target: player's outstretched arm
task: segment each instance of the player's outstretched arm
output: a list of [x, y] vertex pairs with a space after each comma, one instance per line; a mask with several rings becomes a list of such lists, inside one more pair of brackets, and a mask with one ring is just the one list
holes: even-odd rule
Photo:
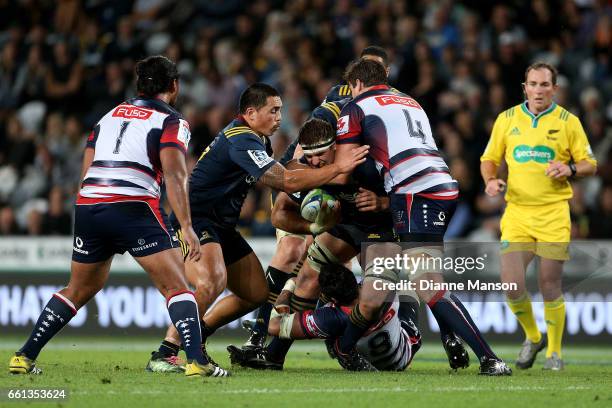
[[161, 149], [160, 157], [166, 185], [166, 190], [171, 207], [180, 224], [183, 238], [189, 247], [189, 259], [197, 262], [200, 258], [200, 245], [199, 240], [192, 227], [187, 184], [188, 176], [184, 153], [178, 149], [172, 148]]
[[[335, 161], [342, 160], [349, 156], [351, 150], [361, 145], [357, 144], [349, 143], [351, 144], [337, 144], [336, 147], [335, 157]], [[350, 173], [345, 173], [337, 176], [328, 184], [338, 184], [343, 185], [348, 183], [350, 179]]]
[[309, 190], [327, 183], [340, 174], [350, 174], [354, 168], [365, 161], [370, 146], [356, 146], [344, 155], [343, 159], [336, 159], [334, 163], [315, 169], [301, 169], [289, 170], [278, 163], [273, 164], [261, 177], [260, 180], [263, 184], [290, 194], [299, 191]]

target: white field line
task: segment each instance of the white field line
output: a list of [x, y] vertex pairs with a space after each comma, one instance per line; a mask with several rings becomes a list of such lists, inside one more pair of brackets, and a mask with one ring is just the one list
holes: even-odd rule
[[[344, 388], [271, 388], [255, 388], [224, 390], [220, 389], [214, 390], [193, 390], [181, 391], [181, 394], [199, 394], [197, 395], [210, 394], [228, 395], [253, 394], [302, 394], [325, 393], [332, 394], [353, 393], [357, 394], [362, 393], [409, 393], [462, 392], [483, 392], [482, 387], [475, 386], [459, 387], [448, 386], [450, 387], [429, 387], [425, 388], [413, 387], [366, 387]], [[497, 386], [492, 388], [488, 388], [483, 391], [560, 391], [557, 386], [544, 387], [542, 386]], [[90, 395], [125, 394], [125, 391], [118, 391], [109, 390], [105, 391], [74, 391], [70, 393], [73, 395]], [[135, 390], [128, 392], [133, 395], [167, 395], [167, 391], [150, 389], [148, 390]], [[563, 391], [581, 391], [590, 390], [593, 388], [586, 386], [572, 386], [563, 388]]]
[[[56, 341], [52, 340], [45, 348], [45, 350], [70, 350], [93, 351], [151, 351], [158, 348], [159, 344], [155, 339], [145, 341], [141, 340], [123, 342], [85, 339], [73, 339], [64, 342], [61, 338]], [[566, 345], [563, 350], [566, 357], [591, 356], [599, 358], [612, 357], [612, 347], [582, 346], [576, 346]], [[290, 350], [296, 352], [325, 352], [324, 342], [310, 341], [308, 342], [295, 342]], [[227, 345], [232, 344], [241, 345], [244, 340], [218, 338], [207, 344], [207, 350], [214, 352], [226, 352]], [[444, 357], [440, 342], [430, 341], [419, 350], [419, 354], [435, 354], [440, 353]], [[13, 338], [6, 340], [0, 336], [0, 350], [14, 351], [23, 345], [23, 341], [18, 341]], [[493, 345], [494, 351], [498, 354], [507, 354], [513, 356], [518, 352], [520, 345], [515, 346], [507, 345], [499, 346]]]

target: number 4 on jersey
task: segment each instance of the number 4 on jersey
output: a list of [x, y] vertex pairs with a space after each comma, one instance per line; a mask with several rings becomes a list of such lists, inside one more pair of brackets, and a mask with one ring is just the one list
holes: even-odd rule
[[411, 137], [417, 138], [421, 139], [421, 143], [425, 144], [425, 135], [422, 129], [422, 125], [420, 121], [416, 120], [414, 121], [416, 124], [416, 131], [414, 128], [412, 119], [408, 110], [403, 108], [402, 110], [406, 119], [407, 124], [409, 133]]
[[116, 140], [116, 143], [115, 148], [113, 152], [115, 154], [119, 154], [120, 146], [121, 145], [124, 134], [127, 128], [130, 123], [129, 121], [123, 121], [121, 124], [121, 128], [118, 136]]

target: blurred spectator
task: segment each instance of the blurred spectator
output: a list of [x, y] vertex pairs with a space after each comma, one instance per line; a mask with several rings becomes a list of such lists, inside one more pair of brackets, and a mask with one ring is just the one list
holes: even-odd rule
[[41, 226], [41, 233], [44, 235], [69, 235], [72, 230], [72, 219], [70, 214], [66, 211], [62, 188], [59, 186], [54, 186], [49, 193], [49, 203], [48, 210], [42, 219]]
[[612, 184], [607, 184], [602, 189], [596, 209], [591, 218], [590, 233], [590, 237], [599, 239], [610, 238], [612, 229]]
[[[478, 174], [478, 160], [497, 114], [523, 100], [521, 84], [526, 66], [538, 58], [550, 62], [560, 70], [557, 102], [580, 116], [600, 166], [598, 176], [577, 185], [573, 217], [574, 237], [612, 237], [608, 199], [612, 177], [612, 83], [610, 64], [612, 6], [606, 1], [576, 2], [572, 0], [519, 2], [493, 2], [437, 0], [397, 1], [337, 1], [215, 0], [187, 2], [172, 0], [139, 0], [124, 2], [66, 0], [59, 2], [0, 2], [0, 179], [0, 232], [4, 235], [26, 230], [30, 233], [70, 233], [60, 202], [62, 193], [72, 201], [78, 188], [84, 141], [97, 119], [118, 103], [134, 95], [134, 63], [149, 53], [164, 53], [178, 63], [182, 93], [177, 107], [191, 123], [192, 137], [188, 162], [190, 166], [236, 112], [238, 96], [247, 84], [261, 80], [278, 88], [284, 100], [282, 128], [271, 138], [278, 158], [314, 107], [321, 103], [331, 86], [340, 83], [347, 63], [358, 56], [364, 46], [376, 44], [386, 48], [390, 57], [390, 84], [416, 98], [427, 112], [437, 142], [461, 186], [461, 202], [450, 231], [454, 235], [497, 240], [499, 212], [505, 203], [484, 198]], [[244, 205], [241, 226], [252, 234], [270, 234], [268, 190], [257, 188]], [[23, 210], [34, 200], [49, 198], [49, 209]]]
[[20, 232], [18, 228], [13, 210], [10, 206], [4, 206], [0, 208], [0, 235], [18, 235]]

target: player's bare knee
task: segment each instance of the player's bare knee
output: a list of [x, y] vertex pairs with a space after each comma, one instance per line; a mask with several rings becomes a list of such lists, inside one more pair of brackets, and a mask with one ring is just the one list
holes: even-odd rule
[[301, 260], [304, 253], [304, 249], [303, 245], [293, 245], [284, 247], [285, 251], [283, 253], [283, 261], [288, 265], [294, 265]]
[[101, 288], [97, 286], [80, 286], [78, 287], [70, 285], [58, 292], [69, 300], [74, 304], [77, 309], [79, 309], [95, 296]]
[[203, 297], [206, 299], [215, 300], [223, 291], [226, 285], [219, 282], [213, 282], [206, 280], [200, 280], [195, 283], [195, 287], [198, 297]]

